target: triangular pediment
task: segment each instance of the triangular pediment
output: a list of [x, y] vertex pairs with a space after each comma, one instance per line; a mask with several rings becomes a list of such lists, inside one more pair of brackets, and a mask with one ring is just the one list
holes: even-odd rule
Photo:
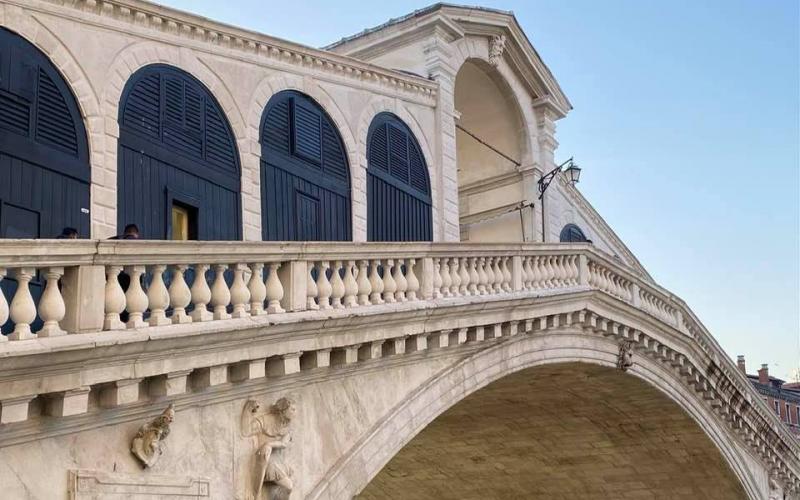
[[453, 42], [468, 36], [503, 37], [504, 41], [502, 56], [509, 66], [520, 78], [534, 99], [547, 104], [560, 118], [573, 108], [570, 102], [511, 12], [479, 7], [471, 7], [439, 3], [413, 12], [403, 17], [392, 19], [380, 25], [342, 39], [323, 48], [330, 51], [350, 56], [367, 61], [372, 61], [388, 51], [396, 50], [425, 38], [434, 36], [447, 42]]

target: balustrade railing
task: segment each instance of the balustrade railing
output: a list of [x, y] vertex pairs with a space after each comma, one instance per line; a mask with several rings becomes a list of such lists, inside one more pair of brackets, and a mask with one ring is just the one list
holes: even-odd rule
[[91, 331], [129, 330], [287, 314], [313, 310], [330, 312], [380, 306], [385, 308], [413, 302], [556, 292], [580, 287], [596, 289], [631, 304], [670, 324], [680, 325], [679, 309], [670, 296], [586, 244], [385, 244], [196, 242], [94, 241], [73, 242], [0, 240], [0, 326], [5, 325], [1, 341], [15, 341]]

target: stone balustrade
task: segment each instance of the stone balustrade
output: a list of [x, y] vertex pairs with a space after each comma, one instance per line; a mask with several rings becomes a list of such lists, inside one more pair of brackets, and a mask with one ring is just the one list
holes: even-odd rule
[[79, 242], [6, 240], [0, 243], [0, 280], [13, 280], [16, 286], [0, 291], [0, 323], [9, 334], [0, 337], [0, 342], [26, 340], [93, 331], [137, 330], [181, 324], [214, 322], [251, 317], [286, 315], [306, 311], [326, 312], [380, 306], [388, 310], [394, 305], [524, 293], [538, 293], [585, 287], [605, 292], [675, 326], [683, 327], [678, 306], [671, 296], [586, 244], [439, 244], [417, 243], [378, 244], [112, 241]]

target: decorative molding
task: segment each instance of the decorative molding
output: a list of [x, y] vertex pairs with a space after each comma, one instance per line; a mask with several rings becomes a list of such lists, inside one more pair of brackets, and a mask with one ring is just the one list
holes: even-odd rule
[[[290, 65], [313, 69], [364, 83], [385, 86], [404, 93], [419, 95], [427, 99], [435, 99], [438, 85], [421, 77], [416, 77], [339, 55], [308, 47], [262, 34], [211, 21], [204, 18], [169, 8], [137, 0], [38, 0], [41, 2], [76, 11], [84, 22], [87, 13], [104, 19], [127, 24], [136, 29], [145, 29], [194, 42], [201, 42], [215, 47], [212, 51], [224, 48]], [[33, 8], [27, 3], [25, 8]]]
[[95, 500], [101, 498], [135, 498], [139, 500], [177, 498], [190, 499], [210, 498], [210, 480], [187, 477], [144, 474], [129, 474], [89, 470], [69, 470], [68, 490], [69, 500]]
[[654, 283], [654, 280], [632, 252], [627, 247], [577, 188], [572, 185], [565, 179], [563, 175], [556, 176], [561, 191], [568, 196], [572, 204], [586, 217], [593, 223], [604, 238], [615, 246], [617, 250], [621, 251], [627, 265], [631, 267], [637, 274], [651, 283]]
[[459, 186], [459, 198], [470, 196], [517, 183], [521, 181], [523, 174], [517, 170], [511, 172], [503, 173], [475, 182]]

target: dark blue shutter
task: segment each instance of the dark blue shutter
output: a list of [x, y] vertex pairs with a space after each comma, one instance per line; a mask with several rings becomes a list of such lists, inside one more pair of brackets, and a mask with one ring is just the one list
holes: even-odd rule
[[431, 197], [428, 170], [416, 139], [406, 125], [394, 115], [389, 113], [381, 113], [374, 118], [369, 130], [367, 142], [368, 173], [367, 180], [368, 215], [367, 225], [369, 241], [432, 241]]
[[[89, 238], [90, 169], [87, 136], [77, 100], [63, 77], [45, 54], [19, 35], [0, 27], [0, 238], [56, 238], [66, 226], [76, 228], [81, 238]], [[11, 275], [0, 282], [0, 288], [7, 297], [12, 297], [17, 285]], [[39, 302], [44, 283], [35, 277], [30, 286], [34, 301]], [[13, 329], [13, 321], [0, 326], [5, 334]], [[42, 325], [38, 318], [33, 325], [34, 331]]]
[[240, 169], [235, 139], [225, 116], [213, 95], [196, 79], [179, 69], [161, 64], [144, 67], [136, 72], [126, 85], [120, 106], [120, 123], [118, 189], [118, 223], [120, 230], [128, 223], [137, 223], [143, 236], [150, 239], [168, 239], [171, 222], [171, 205], [176, 202], [189, 207], [197, 214], [197, 238], [203, 240], [235, 240], [241, 238]]
[[572, 223], [565, 225], [560, 234], [560, 242], [584, 242], [588, 241], [582, 230], [576, 225]]
[[345, 241], [351, 239], [349, 166], [341, 138], [331, 119], [317, 103], [307, 96], [295, 91], [283, 91], [272, 97], [265, 109], [261, 127], [262, 156], [261, 161], [262, 233], [263, 240], [303, 240]]

